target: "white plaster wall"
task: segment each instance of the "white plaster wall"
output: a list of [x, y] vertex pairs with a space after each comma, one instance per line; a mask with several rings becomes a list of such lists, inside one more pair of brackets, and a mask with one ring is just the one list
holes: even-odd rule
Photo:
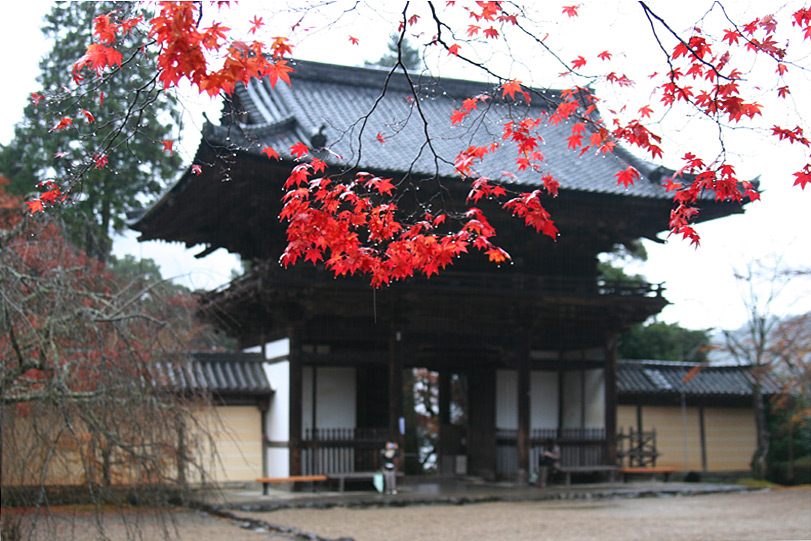
[[605, 381], [603, 369], [584, 370], [585, 386], [585, 428], [604, 428], [605, 424]]
[[[530, 371], [530, 429], [543, 428], [557, 428], [558, 412], [558, 377], [556, 372], [548, 371]], [[496, 374], [496, 428], [501, 429], [509, 429], [516, 430], [518, 426], [517, 399], [518, 385], [517, 372], [513, 370], [498, 370]]]
[[582, 385], [583, 371], [564, 371], [563, 376], [564, 409], [563, 414], [563, 427], [568, 428], [579, 428], [582, 424]]
[[[352, 367], [319, 367], [315, 370], [317, 375], [316, 388], [316, 427], [321, 428], [354, 428], [356, 424], [356, 370]], [[302, 377], [303, 385], [302, 425], [304, 429], [312, 428], [312, 379], [313, 371], [312, 367], [303, 367]]]
[[[290, 369], [288, 360], [280, 362], [264, 364], [265, 373], [274, 392], [271, 397], [268, 412], [266, 418], [266, 432], [270, 442], [287, 442], [289, 438], [289, 377]], [[267, 448], [267, 475], [271, 477], [287, 477], [289, 473], [289, 448], [274, 448]]]
[[518, 426], [517, 409], [517, 372], [514, 370], [498, 370], [496, 373], [496, 429], [517, 430]]
[[532, 371], [531, 376], [530, 399], [530, 419], [531, 429], [550, 428], [556, 428], [558, 421], [558, 376], [557, 372], [551, 371]]

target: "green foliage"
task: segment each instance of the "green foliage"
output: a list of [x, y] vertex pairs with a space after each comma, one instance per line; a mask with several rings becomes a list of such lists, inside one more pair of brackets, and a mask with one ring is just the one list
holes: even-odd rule
[[[43, 90], [35, 92], [44, 96], [36, 105], [33, 100], [24, 110], [24, 118], [15, 128], [15, 138], [0, 150], [0, 173], [11, 179], [9, 192], [24, 196], [34, 192], [42, 181], [57, 181], [82, 174], [81, 193], [70, 194], [74, 203], [64, 215], [70, 238], [96, 259], [106, 260], [111, 248], [110, 233], [124, 230], [126, 211], [141, 208], [144, 198], [158, 194], [180, 166], [180, 159], [163, 151], [162, 140], [171, 140], [174, 104], [157, 83], [153, 64], [146, 61], [139, 49], [146, 36], [130, 35], [115, 43], [124, 56], [124, 63], [114, 77], [96, 78], [96, 74], [85, 71], [81, 73], [90, 82], [79, 89], [73, 80], [73, 64], [83, 56], [92, 36], [93, 20], [96, 16], [116, 11], [115, 18], [129, 16], [140, 4], [123, 2], [57, 2], [48, 16], [42, 29], [45, 39], [53, 41], [52, 51], [41, 60], [38, 82]], [[66, 116], [73, 122], [67, 129], [53, 130], [57, 123]], [[98, 158], [109, 155], [109, 163], [103, 164]], [[92, 123], [84, 111], [93, 115]]]
[[676, 324], [670, 324], [658, 322], [647, 325], [635, 325], [620, 337], [618, 354], [622, 359], [640, 359], [697, 362], [706, 362], [710, 344], [710, 338], [707, 330], [691, 330], [683, 328]]
[[811, 456], [811, 412], [808, 395], [793, 395], [791, 396], [778, 396], [768, 410], [768, 426], [771, 437], [767, 461], [771, 464], [788, 461], [791, 456], [798, 458]]
[[402, 48], [400, 45], [400, 35], [396, 34], [392, 34], [387, 45], [388, 52], [375, 61], [366, 61], [364, 65], [371, 66], [377, 66], [390, 68], [396, 65], [399, 57], [406, 69], [413, 71], [422, 68], [422, 60], [419, 50], [410, 43], [405, 37], [402, 42]]
[[811, 456], [805, 456], [805, 457], [795, 460], [791, 466], [787, 461], [773, 463], [769, 465], [769, 476], [770, 480], [776, 483], [787, 485], [804, 485], [811, 484]]

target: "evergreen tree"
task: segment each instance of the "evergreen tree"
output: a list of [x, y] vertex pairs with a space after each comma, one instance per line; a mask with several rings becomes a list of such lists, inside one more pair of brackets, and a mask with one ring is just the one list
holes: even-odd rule
[[[23, 120], [15, 127], [15, 138], [0, 150], [0, 172], [12, 180], [9, 191], [21, 195], [29, 194], [44, 182], [81, 177], [80, 192], [68, 194], [73, 203], [64, 215], [70, 238], [94, 258], [106, 261], [111, 249], [111, 232], [120, 232], [125, 227], [126, 212], [140, 208], [144, 199], [157, 194], [180, 166], [180, 158], [164, 150], [163, 141], [171, 139], [175, 101], [165, 94], [157, 82], [153, 64], [144, 61], [144, 53], [138, 50], [145, 37], [132, 34], [116, 36], [116, 45], [123, 54], [122, 65], [113, 78], [83, 70], [80, 75], [93, 80], [79, 87], [74, 81], [73, 65], [84, 55], [91, 41], [95, 16], [111, 14], [111, 19], [123, 19], [141, 4], [122, 2], [58, 2], [46, 17], [42, 28], [45, 39], [54, 41], [52, 51], [41, 60], [38, 84], [54, 93], [33, 92], [31, 103], [25, 108]], [[66, 129], [53, 129], [65, 117], [73, 122]]]
[[377, 66], [389, 68], [393, 67], [397, 62], [402, 52], [402, 62], [405, 68], [412, 71], [419, 70], [422, 66], [422, 59], [420, 55], [420, 51], [409, 42], [407, 38], [403, 39], [401, 48], [399, 34], [391, 34], [387, 46], [388, 52], [375, 61], [366, 61], [364, 65], [371, 66]]
[[676, 324], [669, 324], [661, 322], [655, 322], [648, 325], [635, 325], [620, 336], [618, 352], [621, 358], [630, 359], [662, 360], [696, 362], [707, 362], [707, 355], [710, 348], [710, 338], [707, 330], [691, 330], [683, 328]]

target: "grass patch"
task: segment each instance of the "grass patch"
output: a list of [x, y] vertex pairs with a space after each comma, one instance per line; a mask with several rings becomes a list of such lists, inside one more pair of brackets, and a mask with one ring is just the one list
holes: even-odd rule
[[776, 483], [771, 482], [763, 479], [745, 478], [737, 480], [737, 484], [745, 486], [749, 488], [758, 488], [769, 489], [780, 488], [783, 486]]

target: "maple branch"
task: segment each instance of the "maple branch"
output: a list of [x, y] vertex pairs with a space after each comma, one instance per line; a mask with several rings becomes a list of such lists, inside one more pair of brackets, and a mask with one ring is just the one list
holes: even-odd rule
[[[651, 17], [655, 18], [662, 26], [686, 48], [695, 59], [709, 68], [714, 72], [717, 78], [731, 81], [732, 79], [720, 73], [715, 64], [704, 60], [701, 56], [670, 27], [667, 22], [651, 10], [647, 5], [644, 0], [639, 0], [639, 3], [642, 8], [645, 15], [649, 22], [655, 38], [660, 47], [664, 50], [657, 34]], [[669, 59], [670, 55], [665, 51]]]

